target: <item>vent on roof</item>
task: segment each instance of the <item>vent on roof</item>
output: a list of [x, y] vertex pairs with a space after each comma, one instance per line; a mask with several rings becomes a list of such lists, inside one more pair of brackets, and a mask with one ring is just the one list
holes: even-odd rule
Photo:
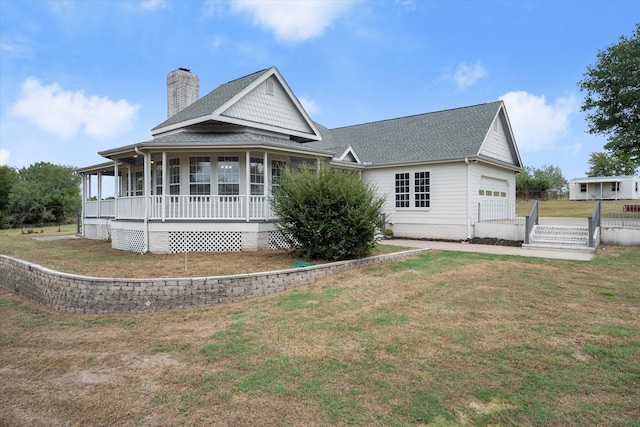
[[274, 83], [272, 79], [268, 79], [266, 82], [266, 93], [270, 95], [274, 95]]

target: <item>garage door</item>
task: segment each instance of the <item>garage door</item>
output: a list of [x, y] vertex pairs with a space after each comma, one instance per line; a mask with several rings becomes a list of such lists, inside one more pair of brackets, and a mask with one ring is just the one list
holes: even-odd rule
[[507, 200], [508, 188], [507, 181], [489, 177], [482, 176], [480, 180], [479, 195], [481, 201], [487, 201], [500, 200], [504, 201]]

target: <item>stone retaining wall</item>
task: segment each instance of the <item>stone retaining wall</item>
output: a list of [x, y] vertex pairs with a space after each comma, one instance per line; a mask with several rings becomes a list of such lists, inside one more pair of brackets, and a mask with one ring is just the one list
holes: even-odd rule
[[312, 283], [323, 277], [358, 267], [401, 259], [425, 251], [422, 249], [375, 256], [359, 259], [278, 271], [236, 275], [192, 278], [164, 278], [142, 279], [106, 278], [88, 277], [63, 273], [0, 254], [0, 286], [17, 293], [32, 301], [57, 310], [92, 314], [126, 312], [133, 313], [151, 312], [161, 310], [235, 302], [250, 298], [274, 293]]

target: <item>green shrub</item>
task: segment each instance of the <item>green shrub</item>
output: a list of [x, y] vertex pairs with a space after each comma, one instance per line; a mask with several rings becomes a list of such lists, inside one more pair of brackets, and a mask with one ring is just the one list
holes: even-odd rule
[[301, 257], [308, 259], [340, 260], [365, 257], [370, 254], [374, 246], [374, 236], [376, 228], [381, 226], [381, 209], [384, 200], [376, 195], [375, 190], [364, 182], [356, 172], [334, 169], [321, 162], [318, 168], [305, 166], [295, 171], [284, 170], [278, 187], [273, 190], [272, 205], [275, 213], [280, 219], [278, 227], [287, 241]]

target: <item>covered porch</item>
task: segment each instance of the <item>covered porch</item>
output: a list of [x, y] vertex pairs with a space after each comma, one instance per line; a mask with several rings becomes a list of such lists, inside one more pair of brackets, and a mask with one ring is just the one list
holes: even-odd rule
[[284, 167], [295, 169], [305, 165], [315, 166], [320, 162], [331, 158], [324, 153], [311, 153], [248, 149], [243, 151], [206, 149], [183, 151], [144, 151], [134, 147], [127, 153], [115, 156], [112, 161], [76, 170], [82, 178], [82, 235], [87, 238], [111, 240], [113, 249], [158, 253], [200, 251], [222, 251], [272, 249], [279, 247], [283, 241], [275, 226], [276, 218], [271, 208], [270, 200], [273, 190], [278, 184]]

